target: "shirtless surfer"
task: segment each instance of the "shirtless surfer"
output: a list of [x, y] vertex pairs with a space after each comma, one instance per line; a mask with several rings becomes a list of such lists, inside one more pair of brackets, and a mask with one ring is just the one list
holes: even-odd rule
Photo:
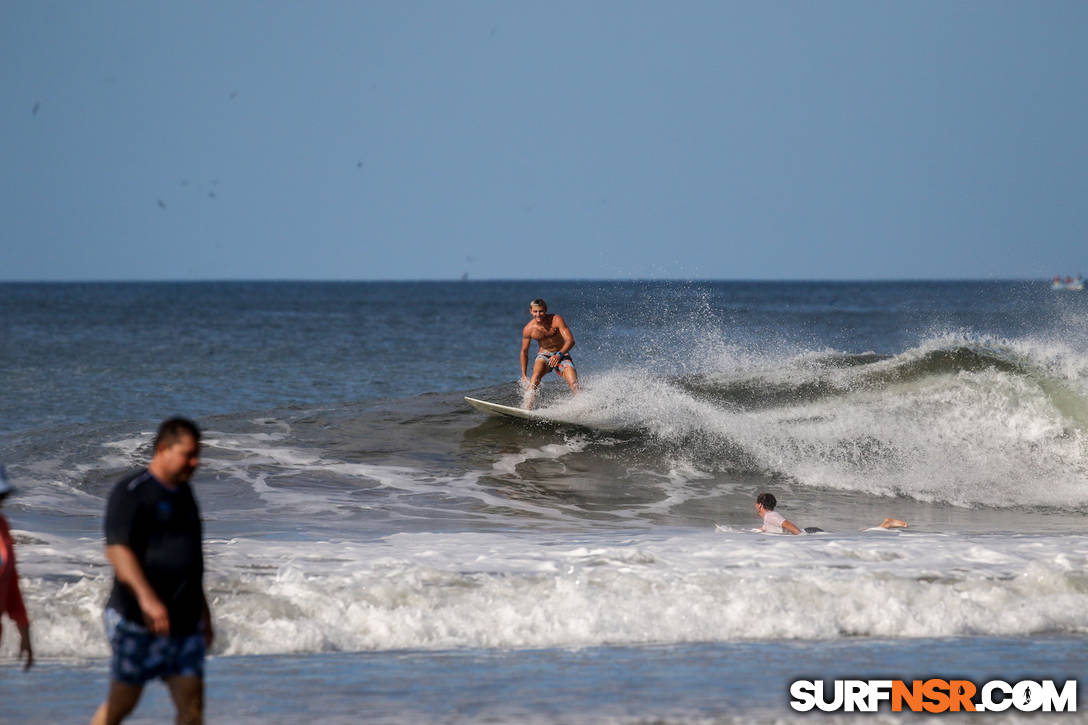
[[[524, 327], [520, 358], [521, 380], [526, 389], [525, 406], [528, 409], [532, 407], [536, 391], [545, 374], [552, 370], [565, 380], [573, 392], [578, 392], [578, 380], [573, 361], [568, 354], [575, 344], [573, 335], [560, 315], [547, 312], [547, 302], [539, 298], [531, 301], [530, 310], [533, 319]], [[539, 347], [533, 366], [531, 381], [528, 376], [529, 349], [532, 340], [537, 340]]]

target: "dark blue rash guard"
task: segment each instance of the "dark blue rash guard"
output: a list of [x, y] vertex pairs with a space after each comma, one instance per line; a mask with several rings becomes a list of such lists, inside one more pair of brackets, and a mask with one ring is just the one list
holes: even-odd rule
[[[169, 489], [145, 469], [123, 479], [113, 488], [107, 503], [105, 531], [107, 545], [124, 545], [132, 550], [152, 588], [168, 610], [171, 636], [187, 636], [197, 631], [204, 611], [203, 587], [202, 526], [198, 507], [189, 484], [184, 482], [174, 490]], [[137, 599], [129, 587], [119, 582], [115, 575], [107, 607], [116, 610], [127, 620], [142, 625], [145, 621]]]

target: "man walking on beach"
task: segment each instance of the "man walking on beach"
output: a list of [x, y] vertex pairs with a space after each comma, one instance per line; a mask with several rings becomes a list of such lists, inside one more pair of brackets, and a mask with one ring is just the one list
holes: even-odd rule
[[93, 716], [92, 725], [112, 725], [120, 722], [136, 707], [146, 682], [156, 677], [165, 680], [177, 711], [177, 723], [202, 723], [203, 715], [205, 654], [213, 639], [210, 614], [203, 586], [202, 523], [189, 481], [199, 464], [200, 431], [192, 421], [174, 417], [162, 423], [155, 438], [153, 456], [147, 468], [123, 478], [113, 489], [108, 500], [105, 523], [106, 553], [116, 575], [104, 617], [112, 650], [110, 687], [107, 700]]
[[[531, 321], [524, 327], [520, 358], [521, 380], [526, 389], [525, 408], [531, 409], [537, 388], [546, 373], [553, 370], [567, 382], [573, 392], [578, 392], [578, 378], [572, 359], [568, 354], [575, 344], [573, 335], [560, 315], [548, 313], [546, 301], [539, 298], [532, 301], [530, 307]], [[528, 380], [528, 365], [531, 340], [536, 340], [539, 346], [533, 367], [532, 378]]]

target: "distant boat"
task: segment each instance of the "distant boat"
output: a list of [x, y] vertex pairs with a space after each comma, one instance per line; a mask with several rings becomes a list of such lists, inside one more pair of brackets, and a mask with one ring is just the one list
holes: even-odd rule
[[1080, 291], [1084, 289], [1084, 278], [1079, 274], [1075, 279], [1067, 276], [1064, 280], [1060, 277], [1055, 277], [1051, 284], [1052, 289], [1059, 290]]

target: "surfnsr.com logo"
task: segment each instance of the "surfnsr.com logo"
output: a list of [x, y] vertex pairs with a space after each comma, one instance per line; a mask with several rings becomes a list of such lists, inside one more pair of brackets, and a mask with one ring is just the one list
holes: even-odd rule
[[933, 713], [956, 712], [1002, 712], [1011, 708], [1021, 712], [1075, 712], [1077, 708], [1077, 680], [1069, 680], [1059, 687], [1053, 680], [1027, 680], [1011, 683], [995, 679], [979, 686], [969, 680], [948, 680], [932, 678], [927, 680], [868, 680], [854, 679], [827, 681], [821, 680], [796, 680], [790, 686], [791, 706], [794, 711], [807, 712], [816, 709], [826, 712], [876, 712], [886, 703], [892, 712], [906, 711]]

